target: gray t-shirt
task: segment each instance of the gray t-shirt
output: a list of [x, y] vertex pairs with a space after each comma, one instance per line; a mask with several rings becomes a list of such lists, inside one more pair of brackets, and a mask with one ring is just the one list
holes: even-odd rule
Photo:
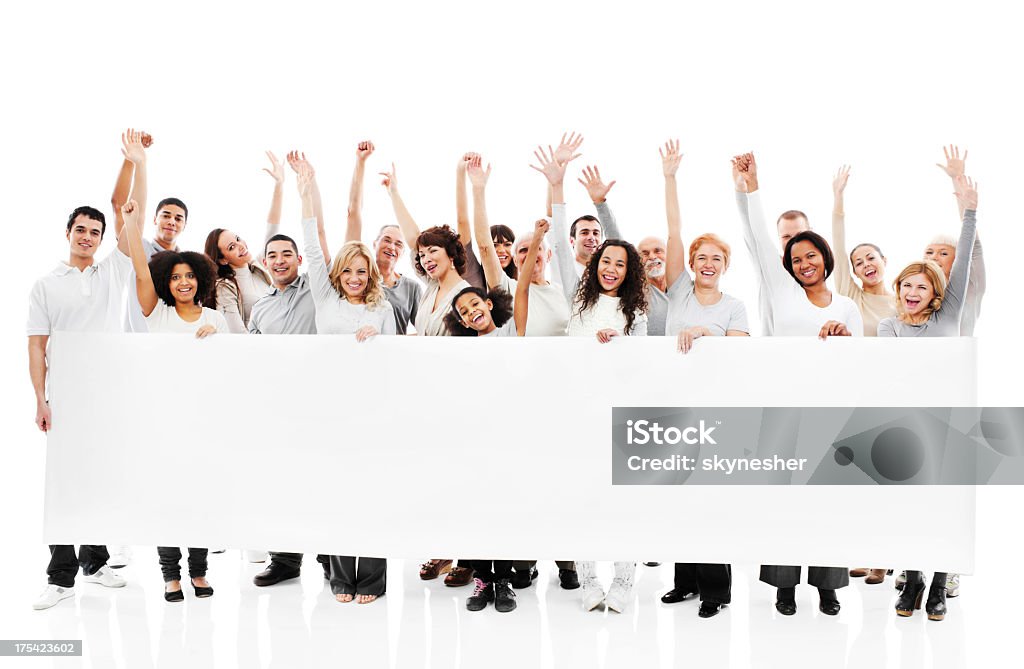
[[930, 315], [928, 320], [920, 324], [909, 324], [896, 317], [886, 318], [878, 324], [878, 337], [960, 336], [961, 319], [965, 304], [966, 288], [970, 272], [971, 254], [976, 234], [976, 212], [972, 208], [964, 211], [964, 219], [954, 261], [941, 307]]
[[647, 310], [648, 322], [648, 336], [662, 336], [666, 334], [667, 317], [670, 301], [667, 294], [651, 284], [648, 284], [647, 294], [648, 312]]
[[478, 336], [510, 337], [518, 336], [514, 318], [510, 317], [506, 323], [487, 334]]
[[276, 287], [258, 301], [252, 308], [248, 329], [250, 334], [317, 334], [315, 305], [310, 289], [308, 275], [302, 274], [282, 291]]
[[720, 300], [713, 304], [703, 305], [697, 300], [692, 279], [685, 269], [668, 290], [668, 312], [664, 335], [677, 336], [682, 330], [698, 326], [707, 327], [715, 336], [725, 336], [730, 330], [750, 333], [745, 306], [742, 301], [723, 292]]
[[394, 287], [383, 286], [386, 296], [392, 307], [396, 322], [396, 332], [401, 335], [406, 334], [410, 323], [415, 322], [419, 304], [422, 300], [423, 292], [423, 287], [421, 283], [403, 274]]

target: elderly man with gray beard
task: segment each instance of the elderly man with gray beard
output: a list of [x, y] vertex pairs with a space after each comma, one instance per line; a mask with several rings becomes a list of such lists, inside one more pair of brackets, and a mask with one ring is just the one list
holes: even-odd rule
[[666, 242], [658, 237], [649, 236], [640, 241], [637, 247], [643, 262], [648, 283], [647, 288], [648, 316], [648, 336], [664, 336], [666, 332], [666, 319], [669, 301], [667, 296], [666, 261]]

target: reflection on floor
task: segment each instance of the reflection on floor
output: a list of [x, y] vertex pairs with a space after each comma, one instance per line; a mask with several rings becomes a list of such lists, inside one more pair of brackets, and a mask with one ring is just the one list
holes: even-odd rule
[[[843, 609], [837, 619], [819, 614], [815, 590], [803, 585], [798, 590], [798, 614], [786, 619], [773, 611], [773, 589], [758, 582], [753, 564], [735, 567], [734, 603], [712, 620], [698, 619], [695, 601], [663, 606], [658, 597], [671, 587], [672, 566], [639, 567], [631, 605], [623, 615], [604, 610], [582, 612], [579, 591], [560, 590], [553, 563], [540, 563], [541, 575], [531, 588], [517, 591], [517, 611], [500, 615], [491, 606], [481, 612], [467, 612], [464, 602], [472, 587], [448, 588], [440, 581], [420, 582], [414, 564], [395, 560], [389, 563], [388, 595], [371, 605], [337, 604], [312, 557], [307, 558], [301, 579], [257, 589], [250, 580], [263, 566], [244, 562], [237, 551], [211, 556], [209, 578], [217, 592], [212, 599], [197, 600], [189, 590], [184, 603], [165, 604], [154, 548], [135, 547], [133, 563], [119, 571], [130, 583], [119, 591], [79, 582], [76, 597], [44, 612], [32, 612], [30, 606], [42, 579], [3, 582], [2, 634], [4, 638], [84, 639], [85, 658], [32, 661], [34, 666], [146, 669], [224, 667], [255, 668], [327, 667], [358, 660], [360, 667], [400, 668], [513, 667], [673, 667], [683, 665], [725, 667], [887, 667], [967, 667], [967, 625], [977, 625], [987, 609], [970, 603], [976, 578], [964, 578], [964, 596], [951, 601], [946, 622], [928, 622], [921, 611], [910, 619], [896, 619], [891, 576], [884, 585], [866, 586], [860, 578], [840, 593]], [[599, 566], [604, 584], [611, 583], [611, 564]]]

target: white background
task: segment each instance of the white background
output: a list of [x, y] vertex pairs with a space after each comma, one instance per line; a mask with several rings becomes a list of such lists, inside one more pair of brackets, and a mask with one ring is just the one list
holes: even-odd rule
[[[581, 161], [599, 163], [606, 178], [619, 180], [609, 200], [630, 239], [663, 230], [662, 184], [656, 147], [668, 137], [680, 137], [686, 155], [680, 175], [685, 236], [714, 230], [733, 243], [737, 261], [722, 285], [755, 311], [755, 289], [741, 243], [729, 177], [728, 156], [752, 148], [758, 155], [766, 211], [803, 208], [818, 231], [828, 231], [831, 174], [843, 161], [854, 165], [847, 196], [848, 239], [877, 241], [890, 259], [890, 278], [938, 232], [956, 232], [955, 206], [947, 178], [934, 166], [944, 142], [969, 147], [968, 172], [980, 182], [979, 226], [988, 266], [988, 292], [979, 326], [981, 402], [1021, 406], [1015, 339], [1024, 321], [1019, 312], [1019, 158], [1021, 154], [1018, 23], [1002, 3], [563, 3], [374, 5], [345, 10], [302, 3], [53, 4], [7, 9], [0, 30], [4, 111], [0, 172], [5, 208], [5, 284], [11, 298], [1, 338], [5, 459], [0, 475], [5, 524], [1, 571], [21, 570], [42, 585], [46, 550], [35, 546], [40, 533], [44, 442], [31, 423], [34, 407], [27, 376], [23, 325], [31, 283], [67, 254], [63, 227], [70, 209], [86, 202], [105, 209], [120, 162], [118, 133], [128, 125], [147, 129], [157, 140], [150, 153], [150, 206], [166, 194], [184, 198], [192, 213], [181, 245], [198, 250], [209, 228], [230, 227], [254, 242], [262, 231], [270, 190], [262, 150], [305, 149], [317, 167], [333, 245], [340, 243], [354, 144], [369, 137], [377, 144], [370, 172], [395, 159], [405, 200], [422, 226], [454, 221], [452, 184], [455, 160], [464, 150], [479, 150], [495, 167], [489, 192], [491, 220], [522, 230], [542, 212], [543, 182], [527, 166], [535, 143], [554, 143], [564, 129], [586, 134]], [[1015, 568], [1022, 540], [990, 553], [1006, 504], [1019, 507], [1024, 494], [979, 490], [979, 570]], [[365, 218], [368, 231], [391, 219], [388, 201], [371, 179], [367, 185]], [[298, 204], [290, 176], [285, 203], [285, 230], [297, 234]], [[581, 187], [567, 185], [570, 217], [591, 211]], [[228, 362], [209, 379], [227, 386], [241, 375]], [[974, 645], [978, 662], [1003, 656], [998, 647]], [[868, 366], [863, 372], [885, 385], [888, 370]], [[175, 414], [202, 408], [169, 404]], [[971, 596], [1000, 598], [1003, 592], [975, 592]]]

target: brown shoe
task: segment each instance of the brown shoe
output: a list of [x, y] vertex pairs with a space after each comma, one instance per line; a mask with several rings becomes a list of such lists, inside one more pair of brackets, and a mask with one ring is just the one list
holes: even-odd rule
[[887, 571], [886, 569], [870, 569], [865, 581], [866, 584], [880, 584], [884, 582]]
[[458, 587], [467, 585], [473, 581], [473, 572], [472, 568], [456, 566], [451, 568], [444, 580], [445, 586]]
[[849, 571], [849, 576], [854, 577], [866, 577], [869, 571], [867, 568], [856, 568]]
[[448, 559], [432, 559], [421, 565], [419, 573], [421, 580], [432, 580], [437, 578], [442, 574], [448, 573], [452, 567], [452, 560]]

